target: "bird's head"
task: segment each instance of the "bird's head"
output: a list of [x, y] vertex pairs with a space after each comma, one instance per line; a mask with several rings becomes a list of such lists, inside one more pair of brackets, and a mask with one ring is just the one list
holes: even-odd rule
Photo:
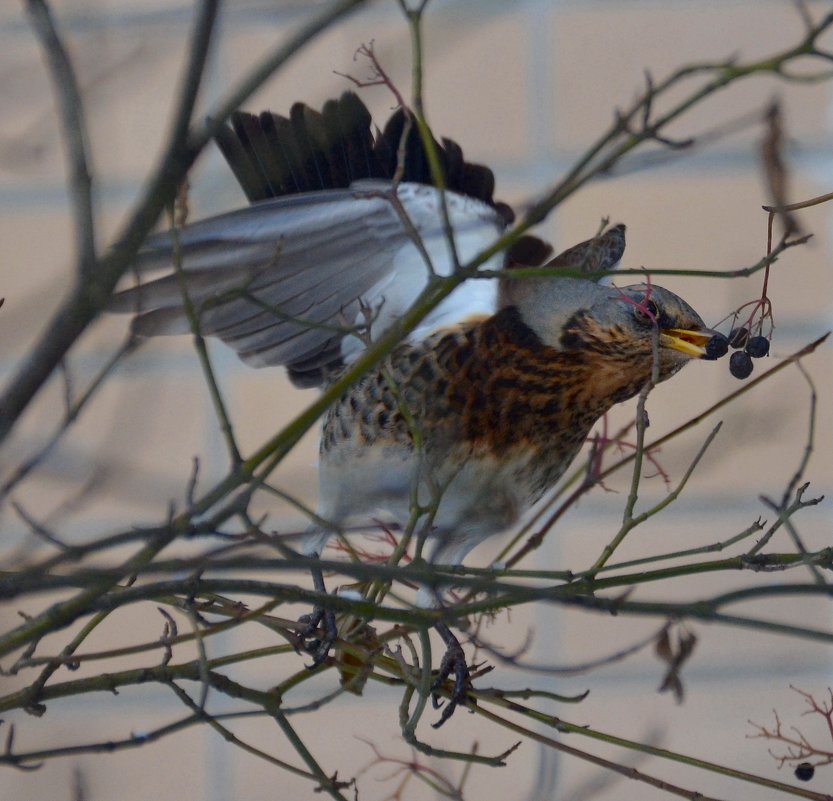
[[575, 278], [542, 278], [514, 282], [504, 300], [517, 308], [523, 322], [533, 330], [543, 344], [586, 364], [616, 401], [632, 396], [651, 377], [655, 358], [658, 362], [658, 379], [663, 382], [692, 360], [705, 356], [705, 346], [712, 334], [695, 310], [677, 295], [659, 286], [642, 284], [620, 288]]

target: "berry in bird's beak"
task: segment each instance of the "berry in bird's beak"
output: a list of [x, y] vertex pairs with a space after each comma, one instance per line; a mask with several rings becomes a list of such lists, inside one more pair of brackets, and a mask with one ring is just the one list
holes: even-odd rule
[[660, 333], [660, 346], [676, 350], [692, 358], [702, 358], [707, 357], [707, 345], [714, 336], [716, 332], [706, 329], [698, 331], [683, 329], [663, 329]]
[[727, 338], [721, 333], [715, 333], [708, 341], [705, 348], [706, 352], [703, 358], [707, 360], [716, 360], [725, 356], [729, 348], [729, 343]]

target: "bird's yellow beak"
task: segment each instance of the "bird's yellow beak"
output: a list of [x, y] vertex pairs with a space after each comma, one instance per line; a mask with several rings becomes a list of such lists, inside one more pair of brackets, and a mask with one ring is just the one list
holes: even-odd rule
[[660, 346], [669, 348], [679, 351], [692, 358], [702, 358], [706, 352], [705, 346], [715, 332], [707, 329], [699, 331], [680, 329], [665, 329], [660, 332]]

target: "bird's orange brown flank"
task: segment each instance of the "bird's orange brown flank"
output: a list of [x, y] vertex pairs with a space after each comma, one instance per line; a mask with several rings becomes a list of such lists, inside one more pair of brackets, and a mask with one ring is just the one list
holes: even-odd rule
[[595, 421], [614, 404], [637, 393], [649, 376], [651, 360], [627, 347], [624, 332], [620, 346], [615, 333], [596, 331], [591, 320], [579, 318], [566, 328], [569, 336], [580, 337], [589, 347], [561, 350], [545, 345], [521, 319], [516, 309], [509, 307], [494, 315], [437, 332], [419, 344], [402, 344], [391, 353], [380, 369], [363, 378], [331, 408], [325, 423], [321, 448], [331, 459], [346, 460], [365, 448], [395, 448], [411, 453], [417, 431], [427, 435], [421, 437], [429, 465], [485, 459], [513, 462], [531, 500], [558, 479], [581, 446]]

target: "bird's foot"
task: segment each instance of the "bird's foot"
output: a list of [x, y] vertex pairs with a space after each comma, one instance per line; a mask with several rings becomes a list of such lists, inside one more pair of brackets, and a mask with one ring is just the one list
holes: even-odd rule
[[[311, 665], [307, 665], [307, 669], [314, 669], [324, 662], [337, 639], [338, 635], [335, 612], [323, 606], [315, 605], [311, 614], [303, 615], [298, 622], [304, 624], [304, 628], [299, 632], [299, 639], [296, 650], [303, 650], [312, 655], [313, 661]], [[318, 593], [327, 593], [322, 571], [316, 566], [311, 569], [314, 588]], [[323, 637], [319, 636], [319, 628], [323, 623]], [[315, 552], [314, 557], [320, 556]]]
[[[306, 666], [311, 670], [325, 661], [338, 636], [335, 614], [332, 610], [317, 606], [315, 606], [311, 614], [302, 615], [298, 622], [304, 624], [304, 628], [299, 633], [299, 648], [312, 655], [313, 659], [312, 664]], [[319, 636], [319, 627], [323, 625], [323, 636]]]
[[467, 661], [461, 645], [455, 636], [445, 624], [439, 623], [436, 628], [446, 645], [446, 651], [441, 662], [438, 674], [431, 686], [432, 702], [435, 709], [439, 709], [443, 704], [438, 695], [439, 690], [450, 676], [454, 674], [454, 683], [450, 698], [446, 703], [441, 715], [440, 720], [433, 724], [433, 728], [439, 728], [451, 717], [458, 705], [465, 704], [468, 699], [468, 692], [472, 685], [470, 673]]

